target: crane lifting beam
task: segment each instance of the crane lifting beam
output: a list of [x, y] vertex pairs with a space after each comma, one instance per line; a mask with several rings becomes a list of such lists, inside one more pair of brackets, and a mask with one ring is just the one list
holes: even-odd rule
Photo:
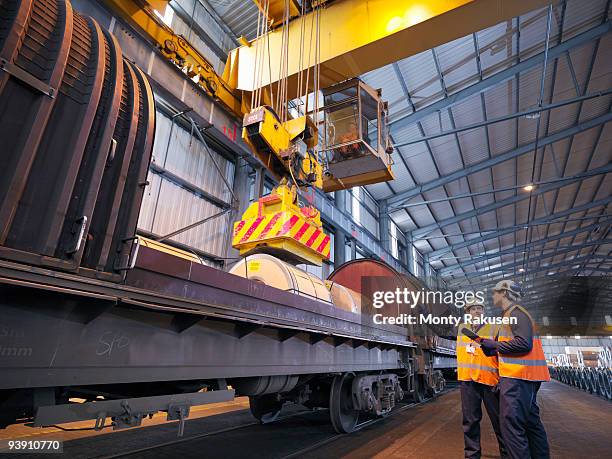
[[184, 37], [175, 33], [171, 28], [167, 26], [155, 12], [163, 13], [168, 6], [168, 0], [105, 0], [106, 4], [130, 24], [137, 27], [149, 41], [153, 43], [161, 53], [178, 67], [191, 79], [203, 89], [209, 96], [222, 103], [228, 111], [240, 118], [245, 110], [241, 93], [228, 85], [216, 72], [212, 64]]
[[[324, 88], [400, 60], [478, 31], [546, 5], [550, 2], [542, 0], [336, 0], [325, 4], [320, 13], [320, 60], [321, 66], [319, 87]], [[268, 34], [269, 38], [261, 37], [229, 53], [223, 77], [232, 86], [238, 89], [249, 91], [277, 82], [280, 78], [278, 65], [272, 65], [271, 74], [267, 70], [256, 82], [254, 72], [256, 53], [259, 43], [268, 54], [268, 39], [269, 43], [270, 62], [281, 62], [283, 30], [279, 27]], [[292, 20], [289, 25], [288, 95], [296, 94], [298, 75], [314, 65], [315, 43], [316, 22], [313, 12]], [[310, 63], [305, 57], [300, 64], [300, 48], [302, 41], [305, 47], [302, 56], [312, 56]], [[302, 35], [302, 20], [306, 29]]]

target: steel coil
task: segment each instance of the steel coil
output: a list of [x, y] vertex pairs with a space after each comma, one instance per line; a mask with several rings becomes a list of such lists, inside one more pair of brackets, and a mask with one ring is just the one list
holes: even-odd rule
[[95, 21], [74, 11], [69, 0], [16, 0], [0, 3], [0, 137], [3, 143], [3, 166], [0, 170], [0, 258], [119, 280], [128, 264], [151, 153], [154, 132], [155, 110], [152, 90], [146, 78], [138, 68], [124, 59], [116, 39]]
[[612, 400], [612, 370], [608, 368], [596, 367], [586, 367], [578, 368], [563, 366], [557, 366], [555, 367], [549, 367], [551, 377], [563, 383], [580, 389], [609, 400]]

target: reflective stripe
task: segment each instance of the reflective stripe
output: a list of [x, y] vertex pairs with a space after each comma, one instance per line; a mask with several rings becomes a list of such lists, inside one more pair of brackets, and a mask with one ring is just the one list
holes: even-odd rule
[[480, 370], [488, 371], [492, 373], [498, 374], [498, 372], [497, 368], [492, 367], [483, 365], [468, 363], [458, 362], [457, 367], [460, 368], [464, 368]]
[[[498, 335], [498, 338], [505, 338], [510, 339], [514, 338], [514, 335], [511, 331], [509, 334], [501, 333], [501, 331]], [[534, 333], [533, 335], [533, 339], [541, 339], [541, 336], [537, 334]]]
[[546, 360], [534, 360], [515, 358], [510, 357], [500, 356], [500, 360], [502, 363], [509, 364], [528, 366], [547, 366]]
[[[472, 381], [489, 386], [493, 386], [499, 382], [499, 376], [497, 368], [498, 362], [497, 357], [489, 357], [485, 356], [479, 346], [473, 340], [466, 336], [459, 333], [457, 340], [457, 379], [460, 381]], [[478, 330], [477, 334], [482, 337], [492, 337], [490, 327], [484, 326]], [[474, 353], [467, 353], [467, 346], [474, 344]]]
[[[532, 346], [530, 352], [519, 357], [499, 355], [499, 373], [501, 377], [507, 377], [533, 381], [549, 381], [550, 377], [540, 337], [537, 333], [536, 325], [531, 316], [524, 308], [518, 305], [515, 305], [504, 313], [504, 316], [509, 316], [513, 310], [517, 309], [523, 312], [531, 321], [533, 333]], [[514, 336], [510, 325], [505, 325], [499, 328], [498, 340], [503, 343], [511, 340]]]

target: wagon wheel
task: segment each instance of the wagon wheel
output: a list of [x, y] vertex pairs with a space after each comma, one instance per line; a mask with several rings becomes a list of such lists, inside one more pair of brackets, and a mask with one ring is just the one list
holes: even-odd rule
[[359, 415], [359, 411], [354, 409], [352, 397], [352, 382], [355, 376], [353, 373], [345, 373], [345, 374], [334, 377], [331, 387], [330, 394], [330, 401], [329, 405], [331, 422], [337, 433], [349, 433], [353, 431], [357, 423]]
[[276, 420], [280, 414], [283, 402], [277, 400], [274, 393], [269, 395], [257, 396], [253, 396], [249, 397], [250, 410], [252, 415], [262, 423], [264, 424], [272, 422]]

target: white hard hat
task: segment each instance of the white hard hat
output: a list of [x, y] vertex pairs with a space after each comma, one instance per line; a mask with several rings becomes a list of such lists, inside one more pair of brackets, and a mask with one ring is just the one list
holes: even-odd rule
[[519, 297], [522, 297], [522, 289], [520, 285], [516, 282], [512, 280], [501, 280], [493, 287], [493, 291], [508, 291]]
[[484, 308], [484, 304], [476, 298], [471, 298], [467, 300], [466, 299], [464, 307], [465, 311], [467, 311], [474, 306], [480, 306]]

